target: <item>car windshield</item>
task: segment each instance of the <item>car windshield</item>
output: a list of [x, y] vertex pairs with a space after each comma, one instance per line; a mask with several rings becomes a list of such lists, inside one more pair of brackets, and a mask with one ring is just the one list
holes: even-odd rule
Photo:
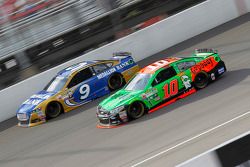
[[149, 81], [151, 77], [151, 75], [149, 74], [138, 73], [127, 85], [125, 88], [125, 90], [130, 90], [128, 91], [137, 90], [144, 90]]
[[54, 77], [47, 85], [44, 89], [45, 91], [50, 92], [57, 92], [61, 90], [64, 86], [67, 81], [67, 78], [63, 77], [56, 76], [58, 77]]

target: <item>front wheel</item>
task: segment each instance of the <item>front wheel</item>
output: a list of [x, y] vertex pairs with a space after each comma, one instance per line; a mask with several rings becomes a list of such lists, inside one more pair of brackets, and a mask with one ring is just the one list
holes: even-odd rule
[[201, 72], [199, 73], [195, 76], [194, 83], [195, 88], [199, 89], [203, 89], [204, 88], [208, 85], [209, 81], [209, 77], [207, 73], [205, 72]]
[[145, 109], [144, 105], [140, 102], [135, 102], [131, 104], [128, 108], [128, 114], [129, 118], [133, 120], [133, 119], [137, 119], [144, 115], [145, 111]]
[[59, 116], [62, 111], [62, 109], [61, 105], [57, 102], [52, 102], [48, 104], [46, 110], [46, 117], [49, 119], [54, 118], [58, 116]]
[[109, 78], [108, 83], [108, 85], [111, 91], [119, 89], [125, 84], [125, 82], [121, 74], [114, 74]]

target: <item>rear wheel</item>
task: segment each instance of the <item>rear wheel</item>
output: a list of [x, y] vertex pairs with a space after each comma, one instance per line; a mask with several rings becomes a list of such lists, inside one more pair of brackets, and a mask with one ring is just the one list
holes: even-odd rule
[[133, 119], [137, 119], [144, 115], [145, 111], [145, 107], [144, 107], [143, 103], [139, 102], [135, 102], [131, 104], [128, 109], [128, 114], [129, 118], [133, 120]]
[[116, 74], [118, 73], [114, 74], [110, 77], [108, 81], [108, 85], [111, 91], [112, 90], [116, 90], [122, 87], [125, 83], [125, 82], [122, 75], [120, 74]]
[[207, 73], [205, 72], [201, 72], [199, 73], [195, 76], [194, 83], [195, 88], [202, 89], [206, 87], [208, 85], [209, 81], [209, 77]]
[[46, 110], [46, 117], [49, 119], [54, 118], [58, 116], [59, 116], [62, 111], [62, 106], [57, 102], [52, 102], [48, 104]]

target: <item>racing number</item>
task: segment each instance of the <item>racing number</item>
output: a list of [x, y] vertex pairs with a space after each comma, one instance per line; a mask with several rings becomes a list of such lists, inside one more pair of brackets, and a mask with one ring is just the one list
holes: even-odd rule
[[173, 96], [176, 95], [178, 92], [178, 81], [176, 80], [172, 80], [169, 85], [167, 82], [166, 86], [165, 84], [163, 88], [164, 90], [164, 95], [165, 93], [164, 97], [165, 99], [171, 97], [169, 96]]
[[80, 100], [83, 100], [87, 98], [90, 92], [90, 86], [86, 84], [82, 85], [79, 89], [80, 95]]

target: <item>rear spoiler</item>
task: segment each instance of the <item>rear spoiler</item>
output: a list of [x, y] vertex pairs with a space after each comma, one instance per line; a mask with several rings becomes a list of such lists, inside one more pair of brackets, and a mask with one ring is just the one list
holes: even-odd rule
[[218, 52], [219, 51], [214, 49], [208, 48], [204, 48], [200, 49], [195, 49], [194, 54], [204, 53], [208, 53], [217, 54]]
[[131, 57], [132, 54], [129, 52], [115, 52], [114, 54], [113, 52], [113, 57], [110, 59], [120, 60], [126, 58]]
[[114, 52], [113, 55], [113, 57], [119, 57], [129, 56], [133, 55], [129, 52]]

